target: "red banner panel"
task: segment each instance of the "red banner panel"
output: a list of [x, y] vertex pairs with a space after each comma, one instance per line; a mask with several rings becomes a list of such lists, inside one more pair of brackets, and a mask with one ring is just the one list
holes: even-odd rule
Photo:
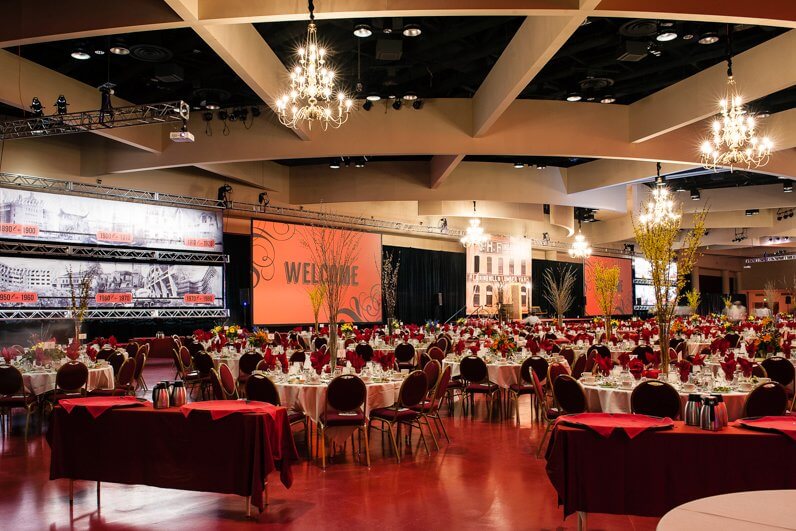
[[184, 244], [186, 247], [207, 248], [211, 249], [215, 247], [215, 240], [211, 239], [203, 238], [184, 238]]
[[207, 294], [185, 294], [183, 297], [183, 301], [188, 304], [212, 304], [215, 300], [215, 295], [211, 293]]
[[96, 236], [97, 241], [103, 241], [117, 243], [131, 243], [133, 240], [133, 235], [130, 233], [121, 232], [105, 231], [97, 231]]
[[95, 302], [102, 304], [107, 304], [111, 303], [118, 304], [128, 304], [133, 302], [133, 297], [132, 293], [125, 293], [121, 292], [119, 293], [97, 293], [95, 297]]
[[0, 292], [0, 304], [5, 303], [23, 304], [30, 303], [34, 303], [38, 302], [38, 295], [34, 292]]
[[599, 263], [604, 267], [609, 268], [616, 265], [619, 269], [620, 274], [613, 315], [627, 315], [632, 314], [633, 304], [633, 291], [631, 259], [626, 259], [596, 256], [591, 256], [586, 260], [584, 273], [585, 279], [586, 311], [586, 315], [594, 316], [602, 315], [597, 300], [594, 279], [594, 264]]
[[[254, 323], [262, 325], [312, 323], [314, 319], [308, 291], [318, 284], [319, 276], [328, 273], [318, 269], [306, 244], [312, 241], [313, 231], [332, 230], [332, 242], [348, 231], [258, 220], [253, 220], [252, 225], [252, 306]], [[351, 267], [338, 273], [347, 287], [341, 300], [341, 310], [336, 320], [358, 322], [380, 322], [382, 318], [381, 275], [381, 235], [372, 233], [357, 233], [359, 241], [356, 257]], [[329, 318], [324, 304], [319, 315], [320, 322], [328, 322]]]
[[0, 223], [0, 236], [26, 236], [35, 237], [39, 235], [39, 228], [37, 225], [10, 223]]

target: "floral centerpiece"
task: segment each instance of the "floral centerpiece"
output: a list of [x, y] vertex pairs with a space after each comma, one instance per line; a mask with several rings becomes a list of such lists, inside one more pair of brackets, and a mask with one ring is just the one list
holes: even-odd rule
[[270, 341], [268, 333], [261, 329], [255, 328], [253, 333], [249, 334], [248, 338], [248, 343], [252, 346], [260, 349], [264, 348], [268, 345]]
[[351, 337], [354, 333], [354, 329], [353, 324], [349, 322], [338, 324], [338, 328], [345, 339], [346, 338]]
[[504, 333], [496, 333], [491, 336], [491, 344], [489, 349], [493, 354], [501, 356], [505, 358], [517, 351], [517, 346], [513, 337]]
[[427, 333], [430, 334], [436, 334], [439, 330], [440, 329], [438, 321], [434, 321], [430, 320], [425, 323], [424, 327]]
[[780, 347], [780, 334], [778, 328], [774, 324], [772, 319], [766, 316], [761, 322], [762, 327], [757, 339], [757, 351], [761, 356], [770, 355], [775, 355], [778, 351]]
[[675, 318], [672, 323], [670, 329], [673, 334], [681, 334], [685, 332], [686, 328], [685, 324], [681, 318]]

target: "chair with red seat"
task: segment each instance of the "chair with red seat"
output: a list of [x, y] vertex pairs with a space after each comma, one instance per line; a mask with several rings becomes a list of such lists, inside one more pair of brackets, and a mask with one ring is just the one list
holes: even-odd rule
[[246, 382], [250, 375], [256, 370], [258, 365], [263, 358], [263, 356], [256, 352], [244, 352], [239, 359], [239, 369], [238, 384], [241, 390], [243, 390], [245, 397]]
[[[508, 392], [514, 402], [515, 408], [515, 415], [518, 427], [520, 420], [519, 413], [519, 397], [523, 395], [534, 395], [533, 378], [530, 374], [533, 370], [531, 363], [531, 357], [524, 360], [520, 368], [519, 378], [519, 382], [509, 385]], [[530, 403], [532, 416], [533, 416], [534, 406], [533, 396]]]
[[570, 375], [569, 369], [565, 365], [560, 363], [555, 362], [550, 364], [548, 368], [547, 379], [548, 385], [552, 387], [553, 382], [561, 375]]
[[214, 363], [212, 358], [206, 351], [200, 351], [194, 357], [191, 366], [191, 370], [183, 370], [179, 375], [183, 381], [188, 393], [193, 393], [194, 389], [198, 386], [203, 400], [205, 397], [207, 388], [211, 383], [211, 378], [210, 374], [214, 367]]
[[[322, 468], [326, 469], [326, 430], [333, 427], [354, 427], [359, 434], [364, 436], [365, 453], [367, 466], [370, 467], [369, 446], [369, 430], [365, 414], [367, 398], [367, 389], [365, 384], [358, 376], [349, 374], [336, 377], [328, 385], [324, 407], [317, 424], [318, 428], [316, 444], [320, 443], [320, 451], [322, 462]], [[352, 451], [354, 450], [352, 433]]]
[[113, 389], [96, 389], [89, 392], [90, 396], [135, 396], [135, 384], [136, 362], [135, 358], [127, 358], [123, 363], [118, 372], [115, 378], [115, 384]]
[[220, 363], [217, 370], [217, 374], [221, 385], [221, 389], [224, 395], [224, 400], [237, 400], [239, 397], [236, 383], [230, 369], [225, 363]]
[[437, 438], [433, 433], [428, 419], [434, 420], [438, 435], [443, 435], [449, 443], [450, 441], [445, 428], [444, 423], [439, 415], [439, 409], [442, 401], [445, 397], [447, 392], [447, 387], [450, 381], [451, 375], [451, 368], [449, 365], [441, 374], [434, 390], [434, 394], [429, 398], [412, 408], [421, 412], [423, 418], [434, 440], [436, 448], [439, 449]]
[[443, 360], [444, 360], [446, 356], [445, 352], [436, 346], [429, 347], [426, 353], [432, 359], [437, 361], [441, 364]]
[[566, 347], [561, 350], [559, 354], [565, 359], [570, 367], [573, 367], [575, 356], [574, 350], [570, 347]]
[[657, 380], [650, 380], [639, 383], [634, 389], [631, 394], [631, 411], [634, 413], [660, 417], [668, 417], [674, 420], [680, 416], [681, 403], [679, 395], [676, 389], [668, 383]]
[[119, 371], [125, 360], [124, 354], [114, 351], [110, 351], [109, 355], [106, 359], [113, 369], [115, 378], [118, 375]]
[[762, 384], [758, 386], [750, 392], [745, 401], [743, 409], [743, 417], [780, 416], [786, 414], [788, 407], [788, 399], [785, 387], [777, 382], [773, 381]]
[[134, 357], [136, 364], [134, 376], [135, 387], [139, 389], [147, 390], [145, 379], [143, 377], [143, 370], [146, 364], [147, 358], [147, 353], [148, 349], [144, 349], [143, 347], [139, 347]]
[[[281, 406], [281, 402], [278, 391], [272, 380], [263, 374], [251, 374], [245, 384], [245, 393], [247, 400], [265, 402], [277, 406]], [[290, 426], [298, 425], [302, 425], [305, 434], [308, 456], [309, 459], [310, 445], [307, 418], [302, 412], [288, 410], [287, 413]]]
[[[553, 381], [552, 390], [554, 406], [550, 407], [546, 396], [539, 400], [543, 418], [546, 423], [546, 427], [537, 449], [537, 457], [539, 457], [549, 432], [559, 416], [566, 414], [575, 414], [585, 412], [587, 408], [585, 393], [580, 383], [570, 375], [561, 374]], [[541, 383], [534, 372], [534, 387], [543, 392]]]
[[411, 370], [415, 368], [416, 364], [416, 358], [414, 346], [409, 343], [400, 343], [395, 348], [395, 358], [399, 369], [402, 370], [406, 369]]
[[128, 355], [128, 357], [135, 357], [140, 347], [138, 343], [136, 342], [131, 342], [133, 341], [126, 343], [128, 344], [124, 347]]
[[297, 363], [301, 363], [303, 365], [306, 359], [306, 353], [303, 351], [294, 351], [291, 355], [288, 361], [289, 364]]
[[493, 403], [497, 397], [498, 404], [500, 400], [500, 387], [495, 383], [490, 381], [488, 377], [488, 370], [486, 364], [483, 359], [473, 355], [468, 355], [461, 360], [460, 365], [460, 373], [461, 377], [464, 382], [464, 390], [465, 404], [469, 398], [474, 413], [475, 405], [474, 399], [476, 394], [484, 395], [489, 414], [490, 421], [492, 417]]
[[587, 352], [589, 358], [593, 358], [593, 352], [597, 352], [602, 358], [611, 358], [611, 352], [609, 347], [603, 344], [597, 344], [590, 347]]
[[366, 362], [372, 361], [373, 356], [373, 347], [366, 343], [361, 343], [356, 345], [355, 350], [356, 354]]
[[435, 360], [430, 360], [425, 365], [422, 370], [426, 376], [427, 382], [427, 398], [430, 398], [436, 391], [436, 387], [440, 377], [441, 369], [440, 363]]
[[739, 335], [735, 333], [729, 333], [724, 336], [724, 337], [729, 343], [730, 348], [738, 348], [740, 340], [740, 335]]
[[761, 366], [765, 369], [767, 376], [773, 381], [777, 382], [783, 386], [786, 392], [789, 397], [793, 396], [793, 401], [791, 405], [792, 410], [796, 401], [796, 396], [794, 396], [794, 380], [796, 377], [796, 369], [790, 361], [784, 357], [780, 356], [775, 356], [761, 361]]
[[27, 391], [24, 385], [23, 377], [21, 373], [16, 367], [9, 365], [0, 365], [0, 428], [5, 429], [7, 419], [8, 428], [10, 431], [11, 423], [11, 414], [13, 409], [24, 409], [26, 412], [25, 435], [27, 436], [30, 418], [31, 414], [36, 407], [36, 397]]
[[410, 428], [416, 427], [419, 431], [421, 441], [428, 455], [430, 455], [430, 451], [427, 445], [420, 420], [421, 412], [411, 409], [422, 402], [427, 392], [426, 374], [418, 370], [409, 374], [402, 384], [399, 392], [398, 399], [393, 406], [371, 410], [368, 426], [368, 434], [373, 427], [374, 422], [379, 422], [381, 427], [375, 427], [378, 431], [389, 432], [390, 438], [399, 465], [401, 460], [397, 442], [398, 438], [394, 432], [394, 428], [404, 425]]
[[575, 360], [574, 364], [571, 364], [572, 370], [572, 376], [576, 379], [580, 378], [581, 374], [586, 371], [587, 356], [585, 354], [580, 356]]
[[56, 388], [46, 394], [45, 399], [51, 407], [58, 403], [59, 400], [67, 398], [78, 398], [86, 395], [86, 386], [88, 379], [88, 368], [82, 363], [78, 361], [69, 361], [60, 367], [56, 374]]
[[638, 345], [631, 351], [631, 355], [636, 357], [640, 360], [646, 365], [650, 363], [651, 358], [654, 354], [653, 348], [648, 345]]
[[314, 339], [313, 343], [315, 350], [320, 350], [323, 346], [327, 346], [328, 340], [322, 337], [318, 337]]
[[441, 336], [435, 341], [434, 345], [444, 352], [447, 353], [451, 345], [449, 338], [445, 336]]
[[224, 400], [226, 399], [221, 383], [220, 378], [216, 370], [212, 369], [210, 373], [209, 378], [212, 394], [214, 400]]

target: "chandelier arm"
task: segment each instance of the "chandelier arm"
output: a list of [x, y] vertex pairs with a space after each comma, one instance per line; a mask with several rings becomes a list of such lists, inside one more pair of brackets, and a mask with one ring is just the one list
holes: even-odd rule
[[315, 20], [314, 11], [314, 4], [313, 0], [308, 0], [308, 8], [311, 22]]

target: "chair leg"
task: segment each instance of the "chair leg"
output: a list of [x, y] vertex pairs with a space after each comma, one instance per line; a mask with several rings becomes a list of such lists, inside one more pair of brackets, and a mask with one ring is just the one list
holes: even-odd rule
[[[425, 423], [428, 428], [429, 433], [431, 434], [432, 440], [437, 451], [438, 450], [440, 449], [438, 442], [435, 435], [434, 435], [432, 427], [426, 415], [422, 415], [421, 419], [424, 419]], [[422, 430], [421, 428], [421, 432], [422, 434]]]
[[369, 441], [369, 432], [364, 430], [364, 426], [360, 427], [360, 431], [364, 431], [364, 435], [365, 454], [366, 458], [367, 467], [370, 468], [370, 464]]
[[320, 440], [320, 449], [322, 461], [322, 469], [326, 470], [326, 459], [325, 436], [325, 431], [323, 428], [319, 428], [318, 432], [318, 436]]
[[446, 439], [447, 442], [450, 443], [450, 440], [447, 433], [443, 420], [437, 415], [434, 419], [437, 426], [438, 432], [439, 432], [441, 426], [442, 433]]
[[[418, 425], [420, 436], [420, 438], [426, 451], [428, 456], [430, 456], [430, 451], [426, 441], [420, 421], [418, 419]], [[411, 424], [410, 427], [411, 429]]]
[[398, 464], [400, 464], [401, 460], [400, 454], [396, 440], [396, 436], [393, 432], [392, 423], [387, 423], [388, 427], [389, 435], [390, 440], [394, 450]]
[[548, 423], [544, 433], [537, 450], [536, 457], [539, 458], [545, 441], [551, 428], [553, 424], [552, 423]]

